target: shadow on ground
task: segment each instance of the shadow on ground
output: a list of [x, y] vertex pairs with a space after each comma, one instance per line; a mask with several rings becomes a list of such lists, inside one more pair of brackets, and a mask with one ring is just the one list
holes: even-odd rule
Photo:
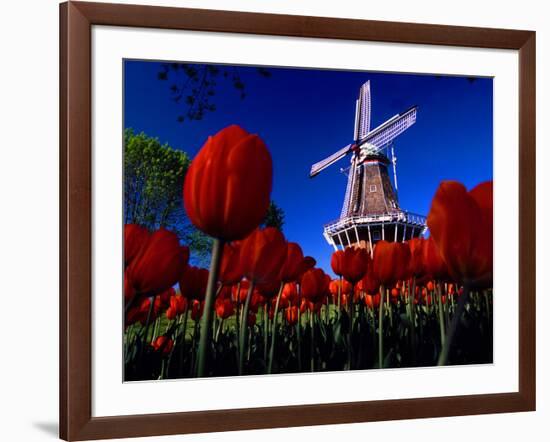
[[57, 422], [35, 422], [34, 421], [33, 426], [44, 433], [54, 437], [57, 439], [58, 437], [59, 431], [59, 427]]

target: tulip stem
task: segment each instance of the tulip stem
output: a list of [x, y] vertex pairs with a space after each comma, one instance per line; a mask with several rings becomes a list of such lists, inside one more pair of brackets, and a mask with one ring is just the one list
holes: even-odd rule
[[451, 323], [448, 334], [438, 359], [438, 365], [442, 366], [447, 364], [450, 348], [460, 321], [470, 291], [468, 286], [464, 284], [464, 289], [463, 293], [459, 297], [458, 303], [453, 317]]
[[187, 327], [189, 312], [189, 306], [187, 306], [184, 317], [182, 330], [179, 332], [177, 341], [180, 347], [179, 350], [179, 368], [181, 373], [183, 373], [184, 359], [184, 350], [186, 346], [186, 339]]
[[313, 310], [311, 310], [310, 313], [310, 330], [311, 336], [310, 357], [310, 371], [313, 372], [315, 371], [315, 329], [314, 331], [315, 323], [315, 314]]
[[267, 301], [262, 308], [263, 321], [264, 341], [264, 362], [267, 366], [268, 358], [267, 360], [268, 352], [268, 338], [269, 330], [267, 306]]
[[448, 329], [450, 324], [449, 309], [450, 295], [448, 290], [448, 286], [446, 283], [443, 288], [444, 289], [445, 297], [445, 303], [443, 307], [444, 311], [445, 319], [445, 327], [447, 331]]
[[416, 282], [416, 278], [417, 277], [413, 276], [411, 285], [409, 283], [409, 294], [408, 298], [410, 313], [411, 336], [412, 346], [412, 352], [413, 362], [416, 363], [416, 348], [417, 344], [416, 341], [416, 319], [415, 302]]
[[[240, 337], [240, 320], [241, 308], [240, 295], [241, 283], [240, 281], [237, 285], [236, 310], [235, 314], [236, 316], [236, 329], [237, 337]], [[237, 339], [237, 352], [240, 356], [240, 346], [239, 339]]]
[[435, 289], [436, 289], [436, 293], [438, 300], [438, 311], [440, 331], [440, 338], [442, 349], [445, 344], [445, 328], [444, 319], [443, 306], [442, 301], [441, 286], [439, 282], [436, 282]]
[[269, 356], [269, 360], [267, 374], [272, 374], [272, 368], [274, 357], [276, 340], [277, 330], [277, 319], [279, 308], [280, 301], [283, 290], [284, 284], [285, 283], [281, 282], [279, 291], [277, 297], [274, 313], [273, 323], [272, 327], [271, 344]]
[[341, 298], [342, 280], [342, 276], [340, 276], [340, 280], [338, 286], [338, 298], [337, 302], [338, 306], [338, 316], [340, 316], [341, 310], [340, 312], [341, 306]]
[[155, 295], [148, 299], [150, 299], [150, 303], [146, 320], [146, 322], [144, 330], [144, 335], [142, 339], [142, 344], [143, 344], [140, 348], [139, 355], [138, 359], [141, 361], [142, 360], [144, 348], [150, 344], [150, 341], [148, 341], [148, 334], [151, 317], [153, 310], [154, 303], [155, 299]]
[[221, 318], [219, 322], [215, 336], [215, 342], [218, 343], [219, 337], [220, 334], [223, 328], [223, 326], [224, 318]]
[[242, 311], [241, 324], [239, 344], [239, 359], [238, 374], [242, 376], [243, 372], [244, 362], [246, 353], [245, 348], [245, 343], [247, 334], [248, 324], [248, 318], [249, 308], [250, 302], [254, 288], [254, 282], [250, 281], [249, 287], [246, 298], [244, 306]]
[[299, 284], [297, 285], [298, 297], [298, 305], [296, 329], [297, 333], [297, 345], [298, 365], [298, 371], [301, 372], [302, 368], [302, 364], [301, 341], [301, 288]]
[[386, 306], [388, 313], [390, 325], [390, 330], [394, 329], [393, 328], [393, 317], [392, 304], [390, 301], [390, 290], [388, 290], [386, 296], [386, 300], [387, 306]]
[[347, 358], [347, 366], [348, 370], [352, 370], [352, 357], [353, 359], [352, 350], [352, 343], [353, 325], [354, 303], [355, 284], [352, 285], [351, 293], [349, 296], [348, 306], [349, 308], [349, 331], [348, 335]]
[[382, 369], [383, 367], [383, 312], [384, 306], [385, 288], [383, 284], [380, 287], [380, 295], [381, 293], [380, 299], [379, 312], [378, 335], [378, 354], [379, 368]]
[[216, 238], [213, 242], [211, 262], [207, 285], [203, 314], [201, 320], [201, 330], [199, 343], [198, 356], [197, 377], [204, 377], [207, 356], [208, 344], [210, 340], [212, 313], [220, 264], [223, 252], [224, 241]]
[[159, 331], [160, 323], [160, 317], [157, 317], [155, 320], [153, 328], [153, 335], [151, 341], [154, 341], [156, 338]]
[[191, 374], [195, 372], [196, 360], [197, 348], [196, 341], [199, 328], [198, 329], [199, 322], [198, 318], [194, 323], [193, 331], [192, 346], [192, 350], [190, 368], [190, 372]]
[[363, 343], [364, 331], [363, 327], [365, 323], [364, 308], [363, 296], [361, 295], [359, 305], [359, 349], [358, 353], [356, 357], [356, 367], [360, 368], [361, 366], [363, 350]]
[[150, 303], [147, 316], [146, 321], [144, 332], [144, 337], [145, 345], [151, 344], [148, 340], [148, 335], [151, 317], [156, 296], [152, 296], [150, 299]]

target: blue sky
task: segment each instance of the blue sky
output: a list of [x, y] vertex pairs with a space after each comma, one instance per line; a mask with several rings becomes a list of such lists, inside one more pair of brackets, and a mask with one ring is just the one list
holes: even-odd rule
[[399, 201], [402, 208], [411, 212], [427, 215], [433, 195], [440, 181], [450, 179], [461, 181], [469, 188], [493, 177], [493, 90], [492, 79], [443, 76], [303, 69], [269, 68], [270, 78], [259, 75], [256, 68], [242, 66], [225, 68], [239, 74], [246, 88], [246, 96], [243, 100], [230, 82], [220, 77], [213, 100], [217, 110], [206, 114], [202, 121], [177, 122], [177, 118], [185, 109], [185, 105], [173, 102], [169, 88], [171, 82], [157, 79], [162, 64], [156, 62], [125, 61], [125, 77], [124, 126], [145, 133], [186, 152], [193, 158], [208, 136], [231, 124], [239, 124], [248, 131], [259, 135], [266, 143], [273, 157], [274, 177], [272, 199], [285, 210], [284, 233], [288, 240], [300, 243], [305, 254], [314, 256], [325, 271], [330, 271], [330, 256], [332, 249], [322, 237], [322, 225], [339, 217], [347, 179], [339, 170], [350, 163], [345, 158], [311, 180], [308, 175], [311, 165], [353, 141], [355, 102], [360, 86], [367, 80], [371, 80], [372, 113], [371, 128], [413, 105], [419, 105], [417, 122], [395, 141], [398, 166]]

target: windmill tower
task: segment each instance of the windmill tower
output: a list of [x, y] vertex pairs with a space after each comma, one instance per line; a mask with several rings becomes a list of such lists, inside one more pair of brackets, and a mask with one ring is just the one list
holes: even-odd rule
[[[397, 182], [396, 159], [393, 142], [397, 137], [416, 122], [417, 106], [413, 107], [400, 114], [394, 116], [372, 130], [370, 126], [371, 103], [370, 80], [361, 86], [356, 106], [354, 141], [325, 159], [311, 166], [310, 177], [314, 177], [323, 170], [347, 155], [351, 153], [350, 166], [345, 170], [348, 178], [344, 201], [339, 219], [324, 226], [324, 237], [336, 249], [356, 244], [366, 246], [372, 251], [372, 246], [378, 241], [384, 239], [388, 241], [402, 241], [422, 235], [426, 229], [426, 221], [425, 217], [407, 212], [400, 208], [397, 195]], [[393, 186], [390, 178], [388, 168], [391, 164], [393, 171]]]

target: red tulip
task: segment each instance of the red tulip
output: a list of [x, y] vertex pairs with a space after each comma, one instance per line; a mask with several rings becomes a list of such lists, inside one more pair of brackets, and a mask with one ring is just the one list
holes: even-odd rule
[[219, 287], [219, 292], [216, 298], [217, 299], [227, 299], [231, 300], [232, 298], [232, 288], [228, 286], [223, 286]]
[[358, 282], [366, 273], [368, 264], [370, 258], [369, 254], [365, 248], [353, 247], [348, 247], [343, 251], [343, 255], [341, 259], [342, 268], [340, 269], [344, 278], [353, 284]]
[[187, 298], [181, 295], [173, 295], [170, 299], [170, 305], [166, 312], [166, 315], [169, 320], [173, 320], [177, 316], [184, 313], [187, 309]]
[[305, 256], [300, 267], [299, 274], [299, 278], [308, 270], [315, 267], [316, 263], [316, 261], [313, 257], [309, 256]]
[[190, 299], [204, 300], [205, 296], [209, 272], [207, 269], [189, 266], [183, 273], [179, 281], [180, 293], [187, 298]]
[[338, 293], [338, 289], [340, 288], [342, 294], [347, 294], [351, 293], [352, 289], [352, 285], [346, 280], [345, 280], [334, 279], [330, 281], [329, 286], [329, 290], [332, 295], [337, 295]]
[[302, 266], [304, 258], [302, 250], [300, 246], [296, 243], [292, 242], [287, 242], [287, 248], [286, 259], [280, 271], [279, 279], [284, 282], [296, 281], [301, 274]]
[[407, 279], [409, 271], [410, 252], [408, 244], [396, 242], [390, 243], [383, 240], [377, 243], [374, 249], [373, 266], [373, 272], [376, 279], [387, 286], [395, 284], [398, 280]]
[[[126, 320], [125, 322], [126, 326], [139, 322], [144, 325], [146, 321], [150, 310], [151, 302], [150, 298], [146, 297], [142, 297], [138, 299], [134, 306], [131, 307], [126, 314]], [[151, 312], [151, 319], [155, 319], [155, 314], [154, 309]]]
[[215, 310], [217, 315], [222, 319], [226, 319], [234, 314], [235, 311], [234, 306], [230, 299], [224, 298], [220, 298], [218, 297], [215, 302]]
[[444, 181], [440, 185], [435, 194], [427, 221], [430, 232], [453, 279], [472, 286], [485, 287], [492, 285], [493, 256], [493, 196], [492, 181], [481, 183], [469, 192], [462, 184], [452, 181]]
[[329, 293], [330, 278], [327, 279], [327, 275], [320, 268], [314, 268], [305, 272], [301, 279], [301, 291], [302, 297], [312, 302], [317, 302]]
[[302, 301], [300, 307], [300, 312], [303, 313], [307, 310], [314, 313], [318, 313], [323, 305], [322, 301], [316, 300], [317, 301], [313, 301], [306, 299], [302, 299]]
[[231, 292], [231, 297], [233, 302], [238, 302], [242, 304], [246, 301], [247, 293], [249, 289], [250, 283], [250, 281], [246, 280], [242, 280], [240, 283], [232, 287]]
[[[288, 299], [282, 296], [281, 296], [279, 304], [279, 311], [280, 311], [290, 306], [291, 304]], [[273, 307], [275, 307], [276, 301], [276, 299], [272, 299], [272, 304], [274, 304]]]
[[176, 290], [172, 287], [170, 287], [170, 288], [160, 293], [156, 298], [160, 299], [162, 304], [166, 306], [168, 306], [170, 302], [171, 297], [176, 295]]
[[277, 280], [275, 280], [270, 282], [262, 284], [258, 284], [255, 288], [259, 293], [267, 298], [268, 298], [276, 297], [280, 289], [281, 283]]
[[150, 295], [160, 293], [176, 284], [187, 265], [189, 257], [189, 251], [187, 247], [180, 246], [177, 236], [173, 233], [161, 228], [153, 233], [148, 241], [141, 249], [137, 256], [136, 255], [127, 268], [128, 273], [128, 277], [137, 293]]
[[425, 262], [423, 258], [424, 245], [425, 241], [424, 238], [413, 238], [407, 241], [409, 247], [410, 253], [410, 266], [409, 266], [412, 276], [419, 277], [426, 273]]
[[329, 291], [332, 297], [332, 302], [337, 305], [338, 301], [338, 294], [340, 289], [341, 298], [341, 302], [344, 295], [351, 293], [352, 289], [352, 285], [348, 281], [344, 280], [335, 279], [330, 281], [329, 286]]
[[157, 336], [156, 340], [151, 343], [151, 345], [155, 351], [160, 352], [164, 355], [168, 355], [172, 350], [174, 345], [174, 341], [168, 337], [164, 335], [162, 335], [158, 337]]
[[196, 299], [192, 300], [191, 317], [194, 321], [198, 321], [202, 316], [204, 308], [204, 302], [202, 302]]
[[[430, 278], [438, 280], [446, 280], [449, 276], [449, 272], [437, 246], [434, 241], [433, 237], [430, 237], [424, 241], [423, 248], [423, 258], [426, 274]], [[419, 281], [420, 284], [423, 281]]]
[[222, 284], [230, 286], [236, 284], [241, 280], [243, 275], [240, 258], [240, 242], [235, 241], [235, 242], [224, 244], [223, 254], [220, 266], [220, 270], [218, 278]]
[[136, 224], [126, 224], [124, 227], [124, 253], [125, 267], [137, 256], [141, 249], [147, 242], [149, 240], [150, 234], [146, 228]]
[[212, 237], [227, 240], [242, 239], [254, 230], [264, 218], [269, 205], [272, 185], [272, 163], [271, 156], [262, 140], [256, 135], [251, 135], [237, 125], [231, 125], [208, 139], [192, 162], [187, 172], [184, 184], [184, 204], [188, 217], [195, 226]]
[[177, 316], [177, 312], [173, 309], [170, 306], [166, 311], [166, 318], [169, 320], [174, 320]]
[[296, 303], [298, 299], [298, 294], [297, 287], [296, 283], [292, 282], [291, 283], [287, 283], [284, 285], [281, 300], [282, 301], [284, 300], [291, 305]]
[[340, 250], [334, 251], [331, 257], [331, 267], [334, 273], [339, 276], [343, 276], [344, 268], [344, 251]]
[[131, 301], [129, 300], [133, 299], [136, 294], [136, 292], [131, 281], [130, 281], [127, 270], [124, 273], [124, 297], [126, 302]]
[[422, 299], [423, 297], [424, 301], [428, 306], [432, 304], [432, 296], [428, 290], [428, 288], [427, 287], [423, 287], [422, 290], [421, 295], [422, 293]]
[[357, 284], [358, 289], [372, 295], [378, 292], [380, 287], [380, 282], [375, 276], [373, 269], [373, 261], [369, 260], [369, 263], [367, 267], [367, 271], [365, 275]]
[[268, 228], [256, 230], [242, 242], [241, 257], [241, 261], [244, 273], [247, 279], [257, 284], [269, 283], [278, 279], [279, 274], [281, 267], [284, 263], [287, 255], [287, 244], [281, 232], [277, 228], [268, 227]]
[[379, 307], [380, 303], [380, 299], [381, 297], [379, 293], [375, 295], [366, 294], [364, 299], [365, 305], [371, 308], [375, 308]]
[[154, 299], [154, 311], [156, 316], [160, 315], [160, 313], [168, 308], [170, 304], [170, 298], [175, 295], [175, 291], [172, 287], [157, 295]]
[[249, 306], [249, 310], [250, 312], [257, 313], [259, 307], [265, 303], [265, 298], [256, 290], [254, 290], [251, 299]]
[[285, 309], [284, 314], [284, 316], [288, 324], [292, 326], [296, 324], [298, 321], [298, 307], [294, 306]]
[[362, 296], [363, 291], [359, 289], [358, 284], [356, 284], [353, 293], [353, 299], [354, 303], [356, 303], [360, 301]]

